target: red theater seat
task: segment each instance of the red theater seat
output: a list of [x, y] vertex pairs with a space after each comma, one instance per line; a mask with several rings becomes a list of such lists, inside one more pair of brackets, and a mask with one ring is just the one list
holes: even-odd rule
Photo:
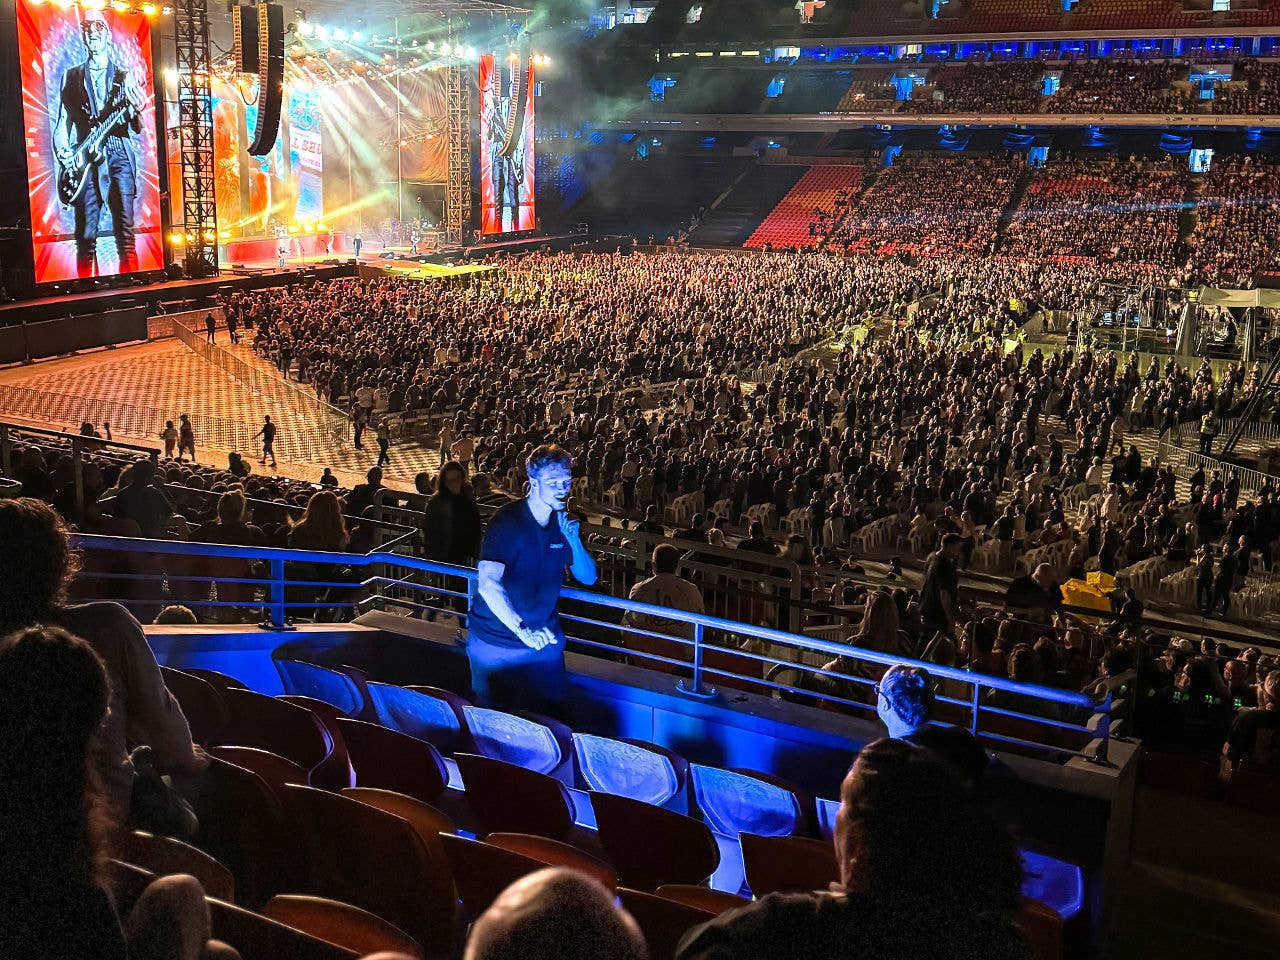
[[702, 884], [709, 878], [719, 864], [720, 853], [711, 832], [704, 823], [678, 813], [625, 797], [592, 791], [589, 796], [596, 815], [599, 838], [612, 864], [617, 868], [620, 883], [638, 890], [651, 891], [664, 884]]
[[429, 803], [439, 797], [446, 788], [448, 776], [443, 760], [431, 744], [375, 724], [343, 719], [336, 723], [347, 746], [358, 784], [363, 787], [374, 787], [398, 792]]
[[484, 833], [499, 831], [532, 834], [554, 838], [564, 838], [574, 826], [571, 800], [565, 786], [553, 777], [498, 760], [471, 754], [461, 753], [455, 756], [465, 788], [467, 804], [479, 821]]
[[279, 895], [270, 900], [263, 911], [265, 916], [325, 941], [339, 945], [361, 956], [382, 951], [401, 953], [414, 958], [424, 958], [424, 953], [420, 945], [400, 929], [373, 914], [354, 906], [325, 898], [291, 895]]
[[714, 918], [716, 913], [655, 895], [621, 887], [619, 891], [619, 898], [623, 906], [634, 917], [648, 944], [650, 960], [671, 960], [680, 941], [689, 930]]

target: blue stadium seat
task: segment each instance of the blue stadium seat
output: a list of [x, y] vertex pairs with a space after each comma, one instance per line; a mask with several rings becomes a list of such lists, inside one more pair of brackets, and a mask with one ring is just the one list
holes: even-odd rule
[[349, 717], [359, 716], [366, 708], [366, 699], [359, 685], [348, 673], [338, 669], [280, 655], [283, 651], [277, 648], [272, 657], [286, 694], [305, 696], [331, 704]]
[[721, 862], [711, 881], [711, 888], [737, 894], [746, 881], [738, 835], [748, 833], [760, 836], [788, 836], [804, 830], [804, 819], [801, 803], [794, 792], [749, 775], [693, 763], [690, 768], [695, 802], [712, 831], [721, 852]]
[[582, 780], [589, 790], [622, 796], [658, 806], [667, 805], [684, 787], [684, 776], [668, 755], [638, 744], [588, 734], [574, 733], [573, 744]]
[[367, 684], [372, 705], [379, 723], [391, 729], [430, 743], [445, 755], [468, 746], [460, 710], [469, 704], [466, 700], [448, 692], [428, 687], [405, 687], [372, 681]]
[[561, 766], [566, 757], [559, 740], [549, 726], [520, 716], [482, 707], [468, 706], [463, 709], [464, 720], [476, 750], [481, 755], [543, 774], [551, 774]]

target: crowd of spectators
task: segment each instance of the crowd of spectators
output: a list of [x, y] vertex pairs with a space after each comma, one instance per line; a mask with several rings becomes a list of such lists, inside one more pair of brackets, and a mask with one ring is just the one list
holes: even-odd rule
[[1237, 114], [1250, 115], [1273, 114], [1280, 111], [1280, 63], [1270, 61], [1264, 62], [1254, 59], [1246, 59], [1237, 62], [1233, 71], [1231, 83], [1218, 86], [1213, 99], [1208, 101], [1214, 114]]
[[1170, 62], [1157, 63], [1128, 61], [1087, 60], [1071, 63], [1064, 72], [1060, 89], [1047, 102], [1047, 112], [1058, 114], [1082, 113], [1189, 113], [1193, 102], [1185, 93], [1174, 90], [1170, 86], [1187, 65]]
[[1195, 228], [1187, 241], [1192, 264], [1207, 283], [1230, 287], [1252, 287], [1257, 273], [1276, 270], [1280, 263], [1280, 186], [1280, 166], [1261, 157], [1247, 157], [1216, 160], [1202, 179]]
[[846, 216], [829, 235], [828, 247], [855, 253], [907, 253], [925, 256], [955, 255], [960, 253], [989, 254], [993, 249], [1002, 212], [1008, 204], [1022, 167], [1020, 158], [978, 158], [926, 157], [899, 160], [879, 174], [874, 184], [857, 198]]
[[903, 106], [906, 112], [922, 114], [977, 111], [995, 113], [1024, 113], [1038, 110], [1042, 99], [1041, 82], [1044, 65], [1036, 61], [1017, 60], [1013, 61], [985, 63], [967, 63], [962, 66], [939, 69], [934, 86], [935, 96], [923, 98], [914, 97]]
[[1152, 265], [1173, 271], [1183, 263], [1179, 249], [1179, 218], [1187, 192], [1187, 173], [1171, 159], [1161, 162], [1110, 157], [1103, 159], [1053, 159], [1037, 171], [1007, 229], [1001, 252], [1040, 260], [1076, 257], [1098, 258], [1108, 263]]

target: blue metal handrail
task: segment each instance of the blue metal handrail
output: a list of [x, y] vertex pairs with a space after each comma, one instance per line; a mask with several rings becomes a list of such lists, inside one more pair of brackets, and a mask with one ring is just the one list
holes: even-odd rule
[[[706, 675], [874, 711], [873, 705], [708, 665], [706, 654], [724, 653], [756, 663], [818, 672], [803, 662], [735, 648], [709, 639], [708, 633], [750, 639], [804, 653], [840, 658], [885, 667], [903, 665], [923, 667], [937, 680], [955, 682], [973, 688], [967, 701], [941, 695], [940, 701], [972, 709], [971, 729], [977, 734], [981, 713], [1025, 720], [1054, 729], [1086, 733], [1100, 742], [1092, 759], [1106, 761], [1113, 705], [1110, 697], [1100, 701], [1086, 694], [1044, 687], [884, 653], [801, 634], [565, 587], [561, 599], [617, 612], [643, 615], [691, 627], [692, 639], [565, 612], [561, 615], [567, 620], [676, 643], [691, 649], [691, 660], [687, 663], [597, 640], [570, 637], [575, 642], [611, 654], [689, 668], [693, 676], [679, 685], [682, 692], [699, 697], [714, 695], [704, 683]], [[411, 570], [441, 578], [453, 577], [466, 582], [466, 597], [475, 595], [477, 570], [379, 550], [367, 554], [153, 540], [74, 533], [72, 543], [79, 549], [199, 558], [236, 559], [266, 563], [270, 574], [262, 579], [209, 575], [192, 579], [231, 584], [254, 584], [266, 587], [267, 601], [197, 601], [197, 605], [266, 607], [270, 617], [262, 626], [285, 630], [287, 610], [334, 605], [285, 601], [286, 588], [330, 583], [312, 578], [294, 579], [286, 577], [285, 563], [330, 564], [356, 568], [381, 566]], [[1094, 717], [1095, 726], [1023, 713], [981, 703], [984, 689], [1033, 698]], [[399, 587], [460, 599], [464, 592], [376, 573], [362, 580], [340, 585], [353, 588]], [[1076, 751], [984, 730], [983, 735], [999, 741], [1069, 754]], [[384, 595], [384, 603], [422, 609], [445, 609]], [[859, 684], [869, 683], [865, 677], [828, 671], [830, 679]], [[129, 575], [89, 572], [88, 576], [106, 579]]]

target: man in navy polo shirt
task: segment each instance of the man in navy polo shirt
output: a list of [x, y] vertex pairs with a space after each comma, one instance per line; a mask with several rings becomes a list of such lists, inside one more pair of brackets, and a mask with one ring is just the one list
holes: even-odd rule
[[565, 511], [571, 485], [571, 456], [557, 445], [541, 445], [533, 451], [525, 465], [530, 484], [527, 497], [501, 508], [490, 522], [481, 547], [478, 568], [478, 593], [469, 617], [467, 647], [475, 696], [485, 706], [507, 706], [515, 702], [538, 709], [555, 708], [563, 701], [566, 689], [564, 657], [565, 637], [557, 616], [557, 605], [566, 567], [577, 581], [588, 587], [597, 581], [597, 566], [581, 542], [578, 522]]

